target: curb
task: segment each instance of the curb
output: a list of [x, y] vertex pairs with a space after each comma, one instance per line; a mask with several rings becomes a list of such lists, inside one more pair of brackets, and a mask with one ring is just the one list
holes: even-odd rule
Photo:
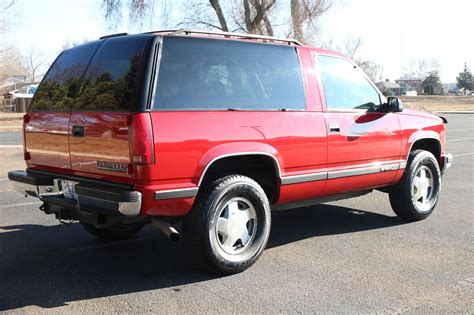
[[435, 111], [435, 113], [440, 114], [474, 114], [474, 111]]

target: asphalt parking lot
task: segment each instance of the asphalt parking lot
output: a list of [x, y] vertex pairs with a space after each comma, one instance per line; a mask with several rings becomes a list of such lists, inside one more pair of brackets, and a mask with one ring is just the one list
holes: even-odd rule
[[354, 199], [316, 206], [274, 213], [272, 231], [268, 247], [254, 267], [239, 275], [218, 277], [201, 272], [194, 264], [181, 243], [171, 243], [156, 228], [149, 226], [131, 240], [109, 243], [94, 239], [77, 224], [60, 227], [54, 217], [45, 215], [38, 210], [39, 202], [33, 198], [25, 198], [13, 191], [6, 177], [7, 170], [23, 168], [20, 133], [0, 133], [0, 311], [29, 312], [124, 312], [221, 313], [230, 312], [261, 313], [288, 312], [349, 313], [474, 313], [474, 277], [474, 219], [474, 115], [448, 114], [448, 151], [455, 156], [455, 163], [444, 177], [441, 195], [436, 211], [426, 220], [408, 224], [398, 219], [391, 210], [387, 195], [377, 192]]

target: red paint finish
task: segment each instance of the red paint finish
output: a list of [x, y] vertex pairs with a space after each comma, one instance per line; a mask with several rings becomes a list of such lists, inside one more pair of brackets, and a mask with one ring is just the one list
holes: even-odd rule
[[[198, 187], [206, 169], [217, 159], [228, 156], [247, 154], [258, 154], [273, 160], [277, 176], [277, 204], [308, 199], [345, 192], [378, 187], [395, 183], [401, 178], [404, 170], [398, 170], [326, 180], [324, 176], [312, 181], [283, 185], [282, 181], [292, 178], [303, 178], [310, 175], [352, 170], [366, 166], [404, 162], [413, 143], [421, 139], [433, 139], [441, 143], [441, 153], [445, 147], [445, 130], [441, 119], [435, 116], [406, 110], [401, 113], [371, 113], [360, 110], [342, 111], [327, 111], [317, 68], [312, 55], [323, 51], [297, 46], [304, 82], [307, 110], [295, 111], [173, 111], [132, 114], [124, 112], [31, 112], [25, 126], [26, 151], [31, 154], [27, 163], [29, 168], [133, 184], [135, 189], [142, 192], [142, 215], [183, 216], [190, 210], [195, 198], [191, 197], [155, 201], [155, 192], [160, 191]], [[152, 137], [146, 138], [141, 147], [136, 145], [141, 138], [134, 134], [134, 115], [147, 115], [145, 122], [151, 121]], [[97, 168], [97, 161], [127, 164], [127, 171], [112, 171]], [[73, 126], [84, 127], [84, 137], [77, 137], [72, 135]], [[139, 156], [143, 154], [143, 163], [133, 160], [131, 156]], [[338, 126], [340, 132], [330, 132], [329, 127]], [[325, 54], [336, 54], [324, 50]]]
[[[130, 162], [129, 133], [128, 121], [130, 113], [124, 112], [72, 112], [69, 126], [69, 132], [71, 167], [74, 172], [89, 173], [89, 174], [105, 176], [131, 178], [131, 174], [127, 172], [105, 170], [97, 168], [97, 161], [113, 162], [123, 164], [127, 166]], [[84, 128], [84, 137], [73, 136], [72, 131], [73, 126], [79, 126]]]
[[28, 167], [32, 168], [64, 172], [71, 169], [69, 154], [68, 131], [68, 125], [70, 116], [70, 112], [28, 112], [29, 121], [25, 123], [25, 150], [30, 153], [30, 158], [27, 162]]

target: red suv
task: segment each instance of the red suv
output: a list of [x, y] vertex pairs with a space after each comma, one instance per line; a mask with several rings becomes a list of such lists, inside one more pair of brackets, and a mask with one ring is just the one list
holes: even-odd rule
[[445, 120], [435, 115], [404, 109], [397, 98], [385, 98], [354, 62], [339, 53], [304, 46], [292, 40], [228, 33], [208, 33], [180, 30], [133, 35], [119, 34], [110, 36], [66, 50], [56, 59], [43, 80], [24, 119], [24, 157], [28, 169], [9, 173], [9, 179], [22, 193], [39, 198], [43, 203], [41, 210], [61, 220], [78, 220], [89, 233], [104, 239], [125, 239], [135, 234], [147, 223], [153, 223], [175, 241], [182, 234], [196, 257], [214, 270], [225, 273], [240, 272], [253, 265], [265, 247], [270, 233], [271, 211], [298, 207], [362, 195], [377, 189], [388, 193], [392, 207], [397, 215], [408, 221], [421, 220], [430, 215], [436, 205], [441, 186], [441, 173], [452, 164], [452, 156], [445, 152]]

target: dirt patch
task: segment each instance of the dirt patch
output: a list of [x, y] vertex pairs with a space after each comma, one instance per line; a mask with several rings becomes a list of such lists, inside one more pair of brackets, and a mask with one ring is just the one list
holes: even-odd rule
[[431, 112], [438, 111], [474, 111], [474, 96], [415, 96], [411, 97], [403, 96], [401, 99], [406, 107], [418, 110], [422, 110]]

